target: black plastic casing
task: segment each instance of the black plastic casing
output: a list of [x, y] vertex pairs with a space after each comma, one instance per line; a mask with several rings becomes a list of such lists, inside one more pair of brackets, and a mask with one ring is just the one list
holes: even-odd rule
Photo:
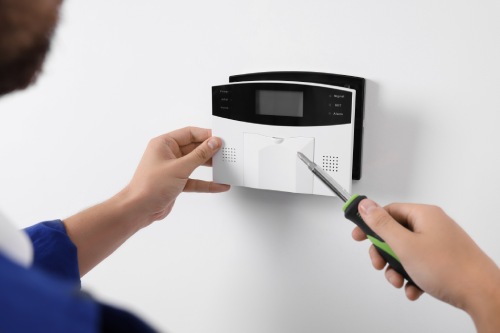
[[353, 158], [352, 179], [357, 180], [361, 179], [362, 171], [362, 151], [364, 124], [363, 126], [364, 116], [365, 78], [343, 75], [314, 72], [286, 71], [280, 72], [265, 72], [235, 75], [229, 77], [229, 83], [249, 81], [292, 81], [324, 84], [354, 89], [356, 92], [354, 129]]

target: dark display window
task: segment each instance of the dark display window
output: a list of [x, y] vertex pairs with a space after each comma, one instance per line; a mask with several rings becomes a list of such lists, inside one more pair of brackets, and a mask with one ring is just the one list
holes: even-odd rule
[[256, 114], [263, 115], [279, 116], [298, 117], [303, 117], [304, 103], [304, 93], [301, 91], [289, 91], [267, 90], [256, 90]]

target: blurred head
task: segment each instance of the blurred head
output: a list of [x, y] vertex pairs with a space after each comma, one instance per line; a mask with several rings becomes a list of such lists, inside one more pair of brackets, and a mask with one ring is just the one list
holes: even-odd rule
[[0, 96], [12, 91], [25, 88], [35, 81], [37, 75], [40, 71], [46, 55], [50, 47], [50, 43], [58, 18], [58, 14], [61, 0], [0, 0]]

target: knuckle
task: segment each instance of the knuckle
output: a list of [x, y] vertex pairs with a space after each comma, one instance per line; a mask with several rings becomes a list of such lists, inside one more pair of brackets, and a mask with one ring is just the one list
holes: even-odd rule
[[151, 139], [150, 140], [148, 144], [150, 146], [155, 146], [159, 145], [161, 141], [161, 137], [155, 137]]
[[373, 216], [372, 223], [375, 227], [380, 227], [382, 228], [388, 224], [389, 222], [388, 216], [379, 212], [379, 213]]
[[191, 135], [193, 127], [191, 126], [187, 126], [183, 128], [182, 127], [182, 131], [190, 134]]
[[148, 145], [148, 146], [152, 146], [155, 145], [158, 139], [159, 138], [153, 138], [149, 140]]
[[446, 215], [446, 214], [442, 208], [438, 206], [434, 205], [425, 205], [421, 211], [421, 216], [442, 216]]
[[167, 136], [163, 138], [156, 138], [151, 141], [154, 141], [153, 144], [155, 146], [161, 147], [159, 146], [165, 145], [172, 150], [177, 146], [177, 143], [174, 138], [170, 137], [171, 136]]
[[191, 126], [187, 126], [183, 128], [183, 130], [184, 132], [189, 134], [189, 140], [190, 142], [194, 142], [195, 140], [194, 131], [195, 133], [195, 127]]
[[204, 149], [200, 147], [194, 151], [196, 155], [196, 156], [199, 160], [203, 160], [204, 161], [208, 159], [208, 154], [205, 149]]
[[150, 150], [157, 150], [155, 149], [159, 146], [158, 142], [158, 138], [153, 138], [152, 140], [151, 138], [147, 145], [147, 149]]
[[438, 206], [434, 205], [431, 205], [427, 208], [431, 211], [435, 213], [438, 213], [443, 214], [444, 212], [442, 208]]

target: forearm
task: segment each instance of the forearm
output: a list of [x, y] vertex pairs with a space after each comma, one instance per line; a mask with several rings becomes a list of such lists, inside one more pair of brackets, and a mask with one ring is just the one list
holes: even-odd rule
[[210, 160], [221, 146], [221, 140], [211, 136], [211, 130], [191, 127], [187, 127], [158, 137], [151, 140], [131, 181], [127, 187], [109, 200], [68, 218], [63, 221], [70, 238], [77, 247], [80, 275], [84, 275], [113, 252], [137, 231], [153, 222], [165, 218], [170, 212], [178, 195], [183, 191], [194, 192], [206, 192], [215, 193], [229, 190], [229, 186], [206, 181], [188, 178], [197, 167], [210, 164]]
[[140, 212], [137, 211], [137, 200], [130, 195], [126, 188], [116, 195], [104, 202], [83, 211], [64, 220], [63, 222], [70, 238], [77, 247], [80, 275], [83, 276], [112, 253], [129, 238], [145, 225], [145, 221], [141, 220]]

